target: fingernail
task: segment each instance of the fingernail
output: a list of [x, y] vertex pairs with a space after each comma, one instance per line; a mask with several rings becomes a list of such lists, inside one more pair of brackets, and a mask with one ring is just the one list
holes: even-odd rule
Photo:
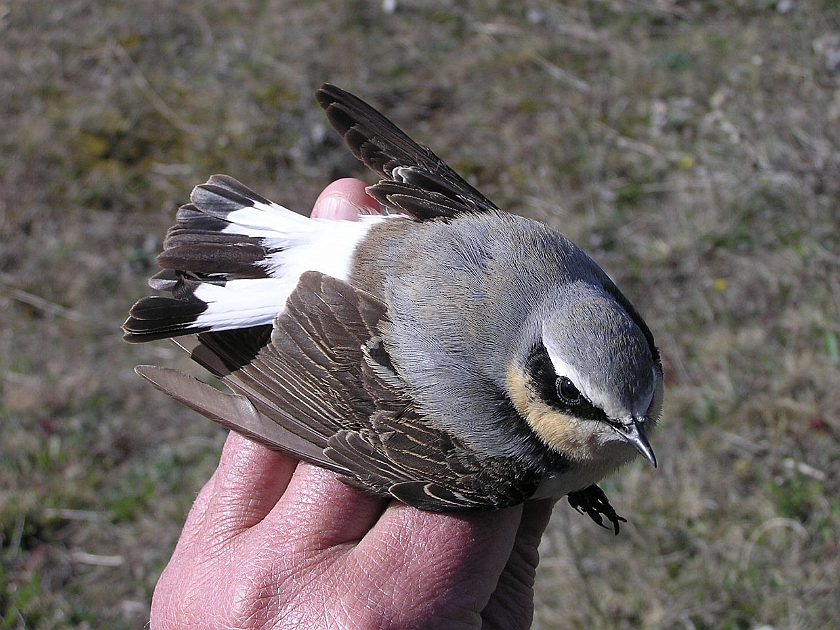
[[321, 218], [336, 220], [344, 220], [357, 221], [361, 210], [341, 196], [334, 195], [318, 201], [318, 211], [317, 216]]

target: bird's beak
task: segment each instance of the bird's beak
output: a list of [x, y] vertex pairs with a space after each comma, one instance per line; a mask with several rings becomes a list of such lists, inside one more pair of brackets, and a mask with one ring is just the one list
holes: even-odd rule
[[644, 432], [641, 420], [634, 417], [629, 422], [623, 423], [617, 423], [612, 426], [625, 440], [636, 448], [646, 460], [650, 462], [654, 467], [658, 467], [656, 457], [648, 440]]

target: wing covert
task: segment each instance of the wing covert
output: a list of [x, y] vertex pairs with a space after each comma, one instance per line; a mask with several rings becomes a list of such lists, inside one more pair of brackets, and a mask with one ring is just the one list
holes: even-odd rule
[[[206, 392], [207, 404], [190, 406], [208, 417], [276, 449], [279, 435], [293, 435], [288, 453], [344, 474], [351, 484], [379, 494], [389, 494], [413, 506], [432, 511], [450, 511], [507, 507], [525, 501], [537, 486], [539, 476], [517, 466], [510, 458], [484, 458], [435, 426], [415, 406], [406, 385], [394, 370], [381, 335], [381, 324], [388, 320], [385, 303], [341, 280], [315, 272], [306, 272], [270, 331], [263, 326], [243, 330], [202, 333], [182, 341], [181, 346], [234, 390], [234, 400]], [[225, 410], [248, 410], [248, 422], [226, 415]], [[266, 419], [278, 425], [278, 431], [265, 427]], [[174, 397], [173, 387], [160, 387]], [[201, 387], [192, 382], [188, 385], [196, 392]]]

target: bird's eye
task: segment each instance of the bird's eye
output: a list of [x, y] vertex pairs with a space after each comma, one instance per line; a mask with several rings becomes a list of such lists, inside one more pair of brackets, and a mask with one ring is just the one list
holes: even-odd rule
[[581, 393], [574, 384], [568, 377], [563, 376], [557, 378], [556, 385], [557, 393], [561, 400], [562, 400], [568, 404], [578, 404], [581, 400]]

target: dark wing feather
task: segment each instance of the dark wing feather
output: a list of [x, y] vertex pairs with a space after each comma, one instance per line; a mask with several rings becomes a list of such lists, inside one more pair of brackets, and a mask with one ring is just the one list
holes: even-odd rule
[[[394, 371], [380, 336], [380, 325], [387, 319], [386, 304], [338, 279], [315, 272], [305, 272], [270, 332], [265, 326], [233, 331], [200, 333], [177, 341], [192, 357], [222, 379], [235, 393], [232, 401], [210, 388], [204, 390], [190, 381], [178, 382], [187, 392], [157, 386], [203, 414], [262, 443], [343, 474], [351, 484], [379, 494], [388, 494], [421, 509], [440, 511], [504, 507], [524, 501], [538, 485], [537, 476], [519, 468], [512, 460], [482, 458], [452, 437], [435, 428], [419, 413], [399, 376]], [[278, 436], [293, 435], [289, 449], [278, 443]], [[244, 407], [246, 417], [222, 417], [226, 408], [241, 414]], [[278, 430], [265, 431], [265, 418], [277, 425]]]
[[272, 419], [260, 413], [248, 399], [241, 395], [224, 393], [207, 384], [177, 370], [153, 366], [142, 365], [135, 368], [136, 372], [160, 390], [192, 409], [217, 422], [228, 429], [236, 431], [270, 449], [286, 453], [298, 459], [307, 460], [345, 475], [350, 473], [324, 457], [322, 450], [315, 447], [312, 443], [285, 429]]
[[382, 177], [383, 181], [369, 188], [368, 192], [380, 202], [422, 220], [443, 217], [452, 217], [467, 212], [487, 212], [498, 211], [498, 207], [462, 178], [429, 149], [416, 143], [381, 113], [357, 97], [330, 84], [324, 84], [316, 94], [317, 101], [325, 110], [330, 123], [344, 138], [352, 153], [368, 167]]
[[525, 469], [509, 458], [476, 457], [475, 453], [448, 435], [432, 427], [410, 404], [397, 413], [380, 412], [371, 417], [369, 424], [359, 431], [341, 431], [331, 438], [326, 453], [330, 460], [343, 467], [352, 470], [361, 484], [389, 494], [408, 504], [421, 509], [441, 512], [508, 507], [525, 501], [538, 486], [539, 476]]

